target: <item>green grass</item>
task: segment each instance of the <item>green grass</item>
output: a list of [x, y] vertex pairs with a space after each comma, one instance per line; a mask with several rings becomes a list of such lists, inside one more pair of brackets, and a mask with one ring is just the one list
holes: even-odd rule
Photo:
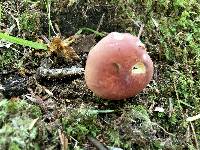
[[47, 50], [47, 46], [44, 44], [36, 42], [33, 42], [28, 40], [24, 40], [24, 39], [12, 36], [9, 35], [5, 33], [0, 33], [0, 39], [2, 39], [12, 43], [18, 44], [24, 46], [28, 46], [35, 49], [40, 49]]

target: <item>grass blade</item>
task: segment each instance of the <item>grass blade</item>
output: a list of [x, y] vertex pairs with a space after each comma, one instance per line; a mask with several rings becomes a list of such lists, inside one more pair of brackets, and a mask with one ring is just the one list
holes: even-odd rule
[[29, 40], [24, 40], [24, 39], [12, 36], [9, 35], [5, 33], [0, 33], [0, 39], [3, 39], [9, 42], [17, 44], [24, 46], [28, 46], [35, 49], [40, 49], [47, 50], [47, 46], [44, 44], [36, 42], [28, 41]]

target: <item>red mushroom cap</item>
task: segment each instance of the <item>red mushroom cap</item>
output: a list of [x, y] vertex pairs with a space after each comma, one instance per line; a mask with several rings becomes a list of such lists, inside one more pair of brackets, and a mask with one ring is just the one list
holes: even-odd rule
[[105, 37], [96, 44], [90, 51], [86, 62], [85, 73], [85, 78], [87, 86], [91, 90], [97, 95], [103, 98], [117, 100], [128, 98], [134, 96], [143, 90], [151, 80], [153, 73], [153, 63], [151, 59], [147, 53], [145, 47], [142, 43], [139, 38], [128, 33], [124, 33], [112, 32]]

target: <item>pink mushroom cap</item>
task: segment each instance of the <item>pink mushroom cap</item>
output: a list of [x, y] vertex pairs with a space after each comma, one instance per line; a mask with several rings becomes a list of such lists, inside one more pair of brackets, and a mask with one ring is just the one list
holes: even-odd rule
[[95, 93], [96, 95], [106, 99], [117, 100], [128, 98], [134, 96], [140, 92], [145, 88], [152, 78], [153, 74], [153, 63], [150, 57], [147, 53], [144, 45], [139, 38], [128, 33], [124, 33], [112, 32], [98, 42], [90, 51], [86, 62], [85, 71], [85, 80], [87, 85], [89, 89]]

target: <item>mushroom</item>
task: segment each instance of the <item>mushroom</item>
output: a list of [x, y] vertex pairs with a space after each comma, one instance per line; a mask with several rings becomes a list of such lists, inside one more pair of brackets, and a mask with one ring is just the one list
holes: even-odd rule
[[149, 55], [147, 54], [145, 46], [140, 40], [139, 37], [132, 35], [128, 33], [124, 33], [112, 32], [98, 42], [90, 51], [86, 62], [85, 71], [85, 78], [86, 84], [90, 90], [94, 92], [96, 95], [105, 99], [119, 100], [135, 96], [145, 88], [152, 78], [153, 74], [153, 63]]

